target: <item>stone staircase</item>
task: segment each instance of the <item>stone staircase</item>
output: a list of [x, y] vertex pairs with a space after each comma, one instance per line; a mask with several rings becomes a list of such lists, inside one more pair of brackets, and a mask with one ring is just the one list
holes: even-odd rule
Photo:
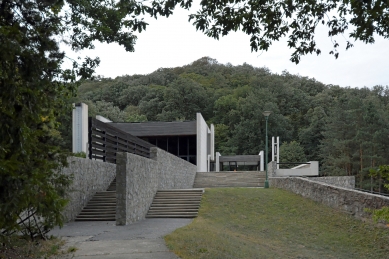
[[200, 206], [200, 202], [202, 197], [203, 189], [176, 189], [172, 190], [159, 190], [156, 194], [151, 205], [146, 218], [193, 218], [197, 217], [198, 211]]
[[80, 214], [76, 217], [75, 221], [115, 221], [116, 209], [116, 180], [115, 178], [106, 191], [101, 192], [97, 192], [93, 197], [83, 209]]
[[242, 172], [197, 172], [194, 183], [194, 188], [201, 188], [224, 187], [264, 187], [265, 177], [265, 172], [253, 171], [246, 171]]

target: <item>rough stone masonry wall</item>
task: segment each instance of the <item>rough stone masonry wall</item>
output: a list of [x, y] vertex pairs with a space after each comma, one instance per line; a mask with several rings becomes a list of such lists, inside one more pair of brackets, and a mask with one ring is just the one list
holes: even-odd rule
[[384, 206], [389, 206], [389, 197], [382, 196], [339, 187], [306, 179], [307, 178], [295, 177], [275, 177], [270, 179], [270, 187], [274, 187], [288, 190], [305, 197], [350, 214], [358, 218], [365, 218], [369, 216], [364, 211], [365, 208], [376, 209], [382, 208]]
[[158, 148], [151, 148], [151, 159], [159, 162], [158, 175], [159, 180], [158, 183], [158, 189], [162, 190], [167, 189], [185, 189], [192, 188], [195, 179], [197, 168], [196, 166], [178, 157]]
[[196, 172], [196, 166], [182, 159], [160, 149], [156, 148], [151, 148], [151, 159], [145, 158], [134, 154], [124, 153], [117, 153], [117, 168], [116, 172], [117, 182], [117, 202], [116, 225], [126, 225], [144, 219], [151, 204], [157, 190], [170, 189], [177, 189], [192, 188]]
[[67, 195], [69, 202], [64, 211], [63, 212], [67, 222], [75, 219], [75, 218], [86, 205], [96, 192], [106, 190], [116, 175], [116, 165], [110, 163], [82, 158], [71, 157], [67, 159], [69, 166], [62, 169], [62, 173], [69, 175], [73, 175], [73, 182]]
[[327, 184], [344, 188], [350, 189], [354, 189], [355, 187], [355, 176], [331, 176], [329, 177], [310, 177], [309, 179], [313, 181], [326, 183]]
[[116, 225], [126, 225], [135, 222], [144, 218], [152, 202], [154, 196], [158, 188], [158, 162], [150, 159], [133, 154], [127, 153], [117, 153], [116, 156], [117, 167], [116, 176], [117, 199], [116, 218]]

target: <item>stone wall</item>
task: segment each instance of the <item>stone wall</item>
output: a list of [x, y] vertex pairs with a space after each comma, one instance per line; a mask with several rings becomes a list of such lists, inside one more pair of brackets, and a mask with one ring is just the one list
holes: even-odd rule
[[291, 191], [302, 196], [324, 204], [331, 207], [348, 213], [358, 218], [364, 218], [369, 216], [364, 211], [365, 208], [376, 209], [382, 208], [384, 206], [389, 206], [389, 197], [381, 196], [377, 195], [344, 188], [310, 180], [305, 178], [297, 177], [274, 177], [269, 179], [271, 187], [279, 188]]
[[355, 187], [355, 176], [331, 176], [329, 177], [309, 177], [309, 179], [316, 182], [320, 182], [335, 186], [336, 186], [349, 189], [354, 189]]
[[115, 177], [116, 169], [116, 165], [110, 163], [82, 158], [72, 157], [68, 157], [68, 167], [63, 168], [62, 173], [69, 175], [73, 175], [73, 182], [67, 195], [69, 202], [63, 213], [67, 221], [73, 221], [83, 208], [93, 196], [97, 192], [106, 190]]
[[158, 162], [150, 159], [133, 154], [127, 153], [117, 153], [116, 156], [117, 167], [116, 176], [117, 199], [116, 218], [116, 225], [126, 225], [135, 222], [144, 218], [152, 202], [154, 196], [158, 188]]
[[157, 190], [170, 189], [179, 189], [192, 188], [196, 172], [196, 166], [184, 160], [158, 148], [151, 148], [151, 159], [145, 158], [134, 154], [124, 153], [117, 153], [117, 168], [116, 172], [117, 182], [117, 202], [116, 225], [126, 225], [144, 219], [151, 204]]
[[183, 189], [192, 188], [196, 174], [197, 168], [196, 166], [184, 160], [161, 149], [157, 148], [150, 148], [151, 155], [151, 159], [159, 162], [158, 175], [158, 189], [162, 190], [167, 189]]
[[277, 162], [276, 161], [272, 161], [268, 163], [268, 177], [275, 177], [276, 175], [277, 166]]

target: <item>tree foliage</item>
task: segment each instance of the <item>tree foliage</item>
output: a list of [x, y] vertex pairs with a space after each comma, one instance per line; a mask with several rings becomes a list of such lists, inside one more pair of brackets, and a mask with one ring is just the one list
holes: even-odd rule
[[[290, 142], [283, 142], [281, 146], [280, 147], [280, 162], [291, 162], [289, 163], [303, 162], [301, 163], [307, 162], [306, 156], [303, 147], [296, 141], [292, 141]], [[290, 168], [294, 166], [289, 166], [286, 168]]]
[[[141, 32], [147, 25], [139, 15], [148, 13], [154, 16], [171, 14], [171, 8], [163, 2], [156, 1], [146, 4], [134, 1], [103, 1], [21, 0], [17, 1], [3, 0], [0, 3], [0, 125], [0, 229], [3, 235], [20, 230], [31, 236], [42, 235], [53, 226], [62, 224], [61, 210], [65, 206], [64, 191], [69, 183], [70, 179], [58, 173], [61, 166], [66, 164], [66, 156], [61, 152], [58, 118], [63, 114], [72, 112], [67, 99], [75, 94], [79, 81], [91, 78], [95, 68], [99, 63], [99, 59], [86, 57], [84, 61], [73, 60], [71, 69], [64, 69], [62, 65], [66, 57], [59, 47], [59, 43], [68, 44], [75, 50], [94, 47], [93, 42], [116, 42], [124, 46], [126, 50], [133, 51], [136, 38], [134, 31]], [[119, 82], [115, 87], [119, 93], [127, 86]], [[61, 121], [70, 122], [65, 116]], [[105, 98], [119, 96], [111, 94]]]
[[[377, 168], [374, 168], [370, 169], [370, 176], [375, 178], [379, 178], [380, 182], [384, 180], [384, 186], [388, 191], [389, 189], [389, 165], [382, 165]], [[389, 207], [383, 207], [383, 208], [371, 211], [373, 213], [373, 217], [374, 221], [383, 220], [389, 223]]]
[[[328, 1], [300, 0], [263, 0], [259, 1], [249, 0], [216, 1], [212, 0], [202, 0], [200, 9], [195, 14], [191, 14], [190, 17], [197, 29], [203, 31], [206, 35], [217, 39], [233, 31], [241, 30], [250, 36], [250, 44], [252, 51], [268, 50], [272, 43], [283, 37], [288, 37], [287, 46], [293, 50], [291, 61], [299, 64], [300, 57], [309, 53], [314, 53], [319, 55], [321, 51], [315, 39], [315, 33], [318, 26], [322, 24], [328, 28], [328, 37], [342, 35], [350, 28], [349, 38], [367, 43], [374, 43], [375, 34], [389, 38], [389, 2], [384, 0], [369, 1], [334, 0]], [[337, 50], [341, 44], [333, 39], [333, 50], [329, 52], [337, 58], [339, 54]], [[345, 47], [347, 49], [353, 46], [351, 40], [346, 40]]]

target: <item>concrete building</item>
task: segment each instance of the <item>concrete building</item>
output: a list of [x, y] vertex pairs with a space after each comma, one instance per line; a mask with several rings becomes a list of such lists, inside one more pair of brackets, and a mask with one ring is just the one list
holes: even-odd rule
[[[263, 171], [263, 150], [258, 155], [232, 156], [222, 156], [219, 152], [215, 153], [215, 141], [214, 124], [208, 125], [200, 113], [196, 113], [196, 120], [192, 121], [154, 122], [137, 122], [133, 123], [117, 122], [113, 122], [103, 116], [97, 115], [96, 119], [105, 125], [109, 125], [109, 128], [113, 128], [121, 135], [128, 133], [132, 136], [147, 142], [183, 159], [197, 166], [197, 172], [224, 171], [222, 170], [233, 171], [238, 170], [242, 166], [251, 166], [252, 170], [258, 170]], [[105, 143], [109, 144], [110, 140], [103, 140], [99, 134], [95, 135], [98, 140], [89, 139], [93, 143], [98, 145], [98, 148], [90, 149], [91, 145], [88, 143], [88, 131], [91, 130], [91, 125], [88, 125], [88, 107], [85, 103], [74, 104], [73, 117], [73, 152], [84, 152], [93, 154], [92, 150], [102, 154], [105, 148]], [[111, 160], [115, 155], [116, 151], [111, 148], [110, 155]], [[112, 140], [112, 135], [108, 138]], [[104, 157], [103, 161], [106, 161]]]
[[196, 113], [196, 121], [153, 122], [144, 122], [130, 123], [110, 122], [106, 119], [100, 116], [97, 117], [97, 119], [110, 125], [120, 130], [130, 134], [148, 142], [168, 152], [192, 163], [196, 165], [198, 172], [207, 172], [211, 170], [211, 164], [213, 164], [215, 159], [214, 142], [214, 127], [211, 123], [210, 127], [209, 127], [200, 113]]

